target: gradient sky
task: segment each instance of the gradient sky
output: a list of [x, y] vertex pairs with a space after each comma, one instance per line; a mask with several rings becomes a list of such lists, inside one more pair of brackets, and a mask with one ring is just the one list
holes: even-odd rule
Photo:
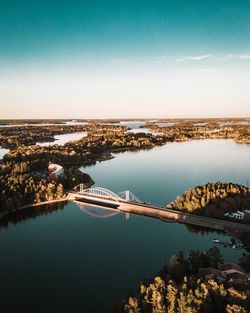
[[165, 117], [250, 116], [250, 0], [162, 0], [92, 1], [15, 0], [0, 1], [0, 118], [108, 118]]

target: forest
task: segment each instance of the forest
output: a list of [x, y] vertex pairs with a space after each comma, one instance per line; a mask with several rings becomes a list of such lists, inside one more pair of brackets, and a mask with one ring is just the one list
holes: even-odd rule
[[224, 214], [240, 211], [244, 211], [245, 213], [244, 217], [240, 222], [250, 223], [250, 188], [245, 186], [229, 182], [228, 183], [219, 181], [217, 182], [211, 182], [201, 186], [197, 186], [186, 191], [182, 196], [178, 196], [176, 200], [166, 206], [167, 208], [174, 209], [186, 212], [205, 216], [210, 217], [231, 220], [233, 219]]
[[[248, 313], [250, 310], [250, 280], [239, 283], [232, 281], [219, 282], [215, 279], [206, 279], [199, 273], [199, 269], [203, 267], [213, 267], [218, 269], [224, 262], [222, 257], [218, 248], [214, 247], [205, 252], [196, 251], [192, 251], [186, 256], [181, 252], [177, 255], [172, 256], [155, 277], [149, 279], [145, 279], [140, 285], [136, 293], [128, 295], [122, 302], [114, 306], [113, 312], [118, 313], [212, 313]], [[245, 254], [239, 259], [239, 264], [244, 266], [249, 261], [250, 255]], [[245, 267], [245, 270], [250, 269]]]

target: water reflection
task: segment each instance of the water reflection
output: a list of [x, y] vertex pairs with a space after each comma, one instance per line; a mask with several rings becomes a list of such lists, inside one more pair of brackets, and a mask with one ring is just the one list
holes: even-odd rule
[[139, 128], [141, 126], [145, 125], [145, 121], [135, 121], [132, 120], [128, 121], [123, 121], [117, 122], [111, 123], [113, 122], [101, 123], [98, 124], [102, 125], [119, 126], [125, 126], [131, 128]]
[[82, 125], [86, 125], [90, 123], [88, 122], [79, 122], [76, 120], [71, 120], [73, 121], [69, 121], [57, 123], [31, 123], [13, 124], [0, 124], [0, 128], [17, 127], [35, 127], [52, 126], [67, 126]]
[[93, 217], [98, 218], [109, 218], [115, 216], [115, 215], [120, 213], [120, 212], [114, 209], [106, 208], [99, 206], [88, 204], [81, 202], [80, 201], [74, 203], [79, 207], [81, 211]]
[[170, 127], [175, 125], [175, 123], [169, 122], [162, 122], [158, 123], [158, 126], [161, 127]]
[[12, 224], [17, 224], [25, 221], [28, 220], [34, 219], [41, 216], [46, 216], [60, 210], [63, 210], [65, 202], [59, 202], [57, 203], [47, 205], [43, 205], [34, 207], [27, 208], [22, 210], [18, 210], [14, 212], [7, 214], [0, 219], [0, 229], [2, 228], [6, 228]]
[[218, 124], [221, 126], [230, 126], [234, 125], [249, 126], [250, 124], [250, 122], [246, 121], [239, 121], [241, 122], [233, 121], [228, 121], [226, 122], [219, 122]]
[[80, 140], [82, 138], [87, 136], [87, 132], [85, 130], [84, 132], [80, 132], [65, 134], [58, 135], [54, 136], [55, 140], [54, 142], [47, 142], [41, 143], [37, 142], [36, 144], [42, 146], [48, 146], [56, 144], [59, 145], [63, 145], [70, 141]]
[[197, 123], [193, 123], [193, 126], [205, 126], [209, 123], [203, 122], [199, 122]]
[[141, 199], [146, 202], [162, 206], [174, 200], [178, 195], [182, 195], [189, 188], [209, 182], [218, 180], [222, 181], [240, 183], [246, 185], [249, 180], [250, 157], [249, 159], [250, 146], [237, 144], [230, 140], [200, 140], [181, 143], [173, 143], [152, 149], [138, 152], [125, 152], [117, 155], [111, 160], [95, 164], [94, 166], [82, 167], [82, 170], [88, 173], [95, 181], [97, 185], [104, 187], [117, 193], [121, 190], [125, 190], [129, 189]]
[[99, 123], [100, 125], [115, 126], [124, 126], [130, 128], [126, 131], [128, 132], [137, 133], [155, 133], [148, 128], [146, 127], [144, 127], [146, 122], [144, 121], [119, 121], [121, 122], [107, 123]]
[[86, 125], [90, 123], [88, 122], [79, 122], [76, 120], [71, 120], [73, 121], [68, 121], [64, 124], [72, 126], [73, 125]]
[[9, 152], [9, 149], [1, 148], [0, 149], [0, 160], [4, 158], [2, 157]]
[[156, 134], [156, 133], [152, 131], [148, 128], [132, 128], [130, 129], [126, 132], [139, 133], [147, 133]]

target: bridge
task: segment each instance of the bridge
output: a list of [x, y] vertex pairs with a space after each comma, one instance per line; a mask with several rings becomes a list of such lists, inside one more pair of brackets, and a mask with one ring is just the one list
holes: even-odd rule
[[76, 186], [73, 191], [71, 191], [68, 195], [68, 199], [71, 200], [83, 200], [90, 203], [104, 205], [104, 206], [115, 207], [115, 208], [119, 207], [122, 202], [142, 203], [142, 201], [131, 192], [128, 190], [118, 193], [120, 194], [115, 194], [115, 193], [107, 189], [102, 187], [84, 188], [84, 184], [79, 184], [81, 185]]
[[[121, 212], [128, 214], [130, 213], [152, 217], [168, 222], [175, 222], [193, 225], [212, 229], [220, 231], [240, 230], [241, 231], [250, 231], [250, 227], [249, 225], [212, 218], [197, 215], [183, 212], [145, 203], [128, 190], [117, 194], [105, 188], [99, 187], [88, 188], [86, 189], [82, 183], [68, 193], [67, 200], [76, 202], [83, 211], [93, 216], [104, 217], [109, 217]], [[106, 211], [108, 207], [109, 212]]]

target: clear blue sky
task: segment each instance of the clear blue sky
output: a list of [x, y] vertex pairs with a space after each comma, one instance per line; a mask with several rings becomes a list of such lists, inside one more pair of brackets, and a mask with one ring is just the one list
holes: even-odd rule
[[6, 118], [69, 117], [130, 117], [207, 116], [250, 116], [250, 98], [248, 85], [250, 80], [250, 0], [205, 0], [99, 1], [86, 1], [10, 0], [1, 2], [0, 19], [0, 117]]

